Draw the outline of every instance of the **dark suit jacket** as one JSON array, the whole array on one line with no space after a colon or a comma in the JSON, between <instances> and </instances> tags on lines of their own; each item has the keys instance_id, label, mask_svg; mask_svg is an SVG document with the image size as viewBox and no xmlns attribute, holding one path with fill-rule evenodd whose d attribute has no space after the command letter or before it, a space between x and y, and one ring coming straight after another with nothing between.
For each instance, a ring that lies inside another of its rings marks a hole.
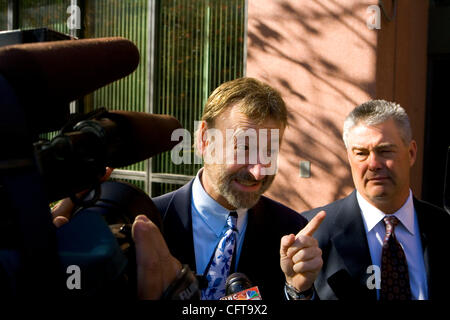
<instances>
[{"instance_id":1,"label":"dark suit jacket","mask_svg":"<svg viewBox=\"0 0 450 320\"><path fill-rule=\"evenodd\" d=\"M319 208L303 213L306 218L311 219L321 210L326 210L327 216L313 236L319 241L319 245L322 250L324 265L315 283L316 291L320 299L332 299L376 300L376 289L369 290L367 286L367 280L373 273L367 274L367 267L372 264L363 220L357 200L355 190L345 198ZM448 235L450 231L450 215L443 210L430 204L414 198L414 206L417 214L422 243L429 290L429 298L435 300L449 297L450 282L446 265L449 244Z\"/></svg>"},{"instance_id":2,"label":"dark suit jacket","mask_svg":"<svg viewBox=\"0 0 450 320\"><path fill-rule=\"evenodd\" d=\"M242 249L236 272L240 272L246 274L252 283L258 286L263 299L282 300L284 296L284 286L285 278L280 266L280 258L279 254L281 237L291 233L295 234L306 225L307 220L294 211L279 203L262 196L258 203L248 211L248 222ZM153 199L163 218L163 233L171 253L183 264L189 264L191 270L196 270L192 227L191 204L192 186L193 180L180 189Z\"/></svg>"}]
</instances>

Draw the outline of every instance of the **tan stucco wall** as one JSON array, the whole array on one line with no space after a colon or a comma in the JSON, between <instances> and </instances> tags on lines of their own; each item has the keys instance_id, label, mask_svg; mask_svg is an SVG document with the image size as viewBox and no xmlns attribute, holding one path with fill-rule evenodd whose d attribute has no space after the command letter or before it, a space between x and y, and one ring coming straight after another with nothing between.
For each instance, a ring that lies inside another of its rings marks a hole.
<instances>
[{"instance_id":1,"label":"tan stucco wall","mask_svg":"<svg viewBox=\"0 0 450 320\"><path fill-rule=\"evenodd\" d=\"M325 204L347 195L353 188L344 145L341 138L343 120L351 109L376 95L376 65L377 31L369 29L366 24L368 6L379 1L335 0L248 0L248 50L246 75L258 78L271 84L281 92L288 106L290 113L290 125L286 132L279 162L279 173L267 195L299 211ZM299 165L302 160L311 161L311 178L300 178Z\"/></svg>"}]
</instances>

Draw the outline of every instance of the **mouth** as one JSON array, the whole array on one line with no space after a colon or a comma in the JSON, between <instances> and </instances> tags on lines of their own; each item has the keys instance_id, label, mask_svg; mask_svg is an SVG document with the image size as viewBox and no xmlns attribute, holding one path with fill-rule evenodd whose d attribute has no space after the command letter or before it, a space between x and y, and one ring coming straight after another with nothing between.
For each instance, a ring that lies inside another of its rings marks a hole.
<instances>
[{"instance_id":1,"label":"mouth","mask_svg":"<svg viewBox=\"0 0 450 320\"><path fill-rule=\"evenodd\" d=\"M259 190L262 184L262 181L250 181L246 180L234 179L233 182L234 185L240 190L244 192L254 192Z\"/></svg>"},{"instance_id":2,"label":"mouth","mask_svg":"<svg viewBox=\"0 0 450 320\"><path fill-rule=\"evenodd\" d=\"M390 178L386 176L379 176L375 177L372 177L368 179L368 181L376 183L382 183L386 181L390 180Z\"/></svg>"}]
</instances>

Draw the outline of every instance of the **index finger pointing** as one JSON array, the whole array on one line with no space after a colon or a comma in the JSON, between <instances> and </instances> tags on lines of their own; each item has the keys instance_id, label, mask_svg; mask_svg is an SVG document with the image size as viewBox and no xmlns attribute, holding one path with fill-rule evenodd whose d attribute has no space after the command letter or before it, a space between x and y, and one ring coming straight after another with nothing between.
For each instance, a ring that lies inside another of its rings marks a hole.
<instances>
[{"instance_id":1,"label":"index finger pointing","mask_svg":"<svg viewBox=\"0 0 450 320\"><path fill-rule=\"evenodd\" d=\"M322 210L298 233L296 237L299 235L301 235L312 236L314 232L318 229L320 225L326 216L326 212Z\"/></svg>"}]
</instances>

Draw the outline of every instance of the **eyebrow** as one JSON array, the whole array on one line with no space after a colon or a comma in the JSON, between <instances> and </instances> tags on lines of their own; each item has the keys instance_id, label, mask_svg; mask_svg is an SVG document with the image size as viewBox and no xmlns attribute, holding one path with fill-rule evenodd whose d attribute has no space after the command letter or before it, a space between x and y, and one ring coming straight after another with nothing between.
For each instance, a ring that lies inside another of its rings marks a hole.
<instances>
[{"instance_id":1,"label":"eyebrow","mask_svg":"<svg viewBox=\"0 0 450 320\"><path fill-rule=\"evenodd\" d=\"M381 144L376 146L376 149L387 148L396 148L397 146L396 144L388 143L383 143Z\"/></svg>"},{"instance_id":2,"label":"eyebrow","mask_svg":"<svg viewBox=\"0 0 450 320\"><path fill-rule=\"evenodd\" d=\"M396 144L388 143L382 143L376 146L375 147L376 151L377 150L385 148L397 148L397 146ZM357 146L353 146L351 150L367 150L367 148L362 146L356 145Z\"/></svg>"}]
</instances>

